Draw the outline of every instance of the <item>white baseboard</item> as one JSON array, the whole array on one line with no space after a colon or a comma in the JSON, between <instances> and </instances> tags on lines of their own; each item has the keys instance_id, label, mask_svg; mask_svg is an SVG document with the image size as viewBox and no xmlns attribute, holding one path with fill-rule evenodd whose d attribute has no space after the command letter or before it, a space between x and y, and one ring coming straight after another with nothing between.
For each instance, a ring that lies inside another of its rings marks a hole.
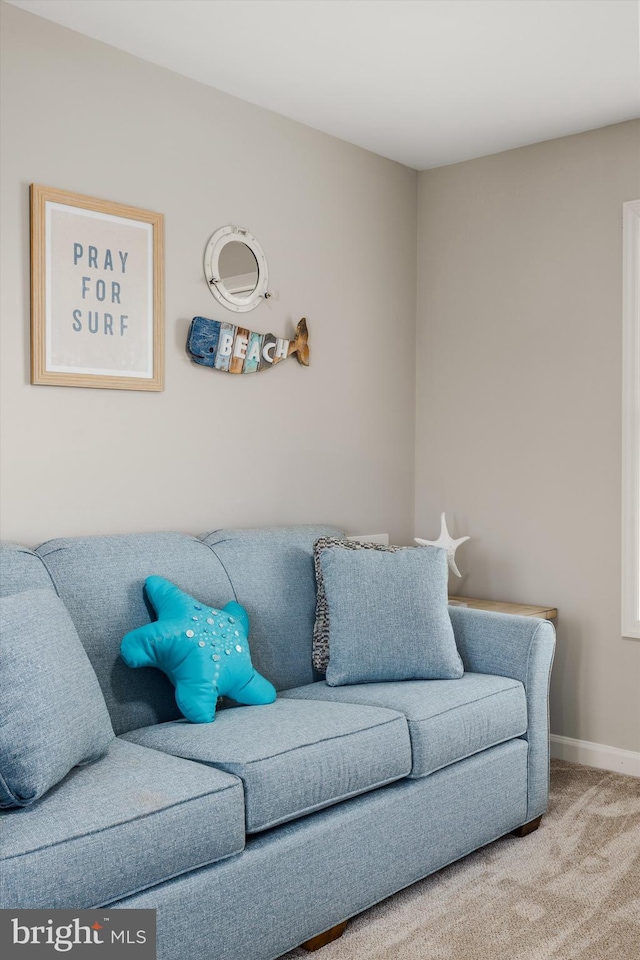
<instances>
[{"instance_id":1,"label":"white baseboard","mask_svg":"<svg viewBox=\"0 0 640 960\"><path fill-rule=\"evenodd\" d=\"M609 746L552 734L550 738L551 757L629 775L640 777L640 753L621 749Z\"/></svg>"}]
</instances>

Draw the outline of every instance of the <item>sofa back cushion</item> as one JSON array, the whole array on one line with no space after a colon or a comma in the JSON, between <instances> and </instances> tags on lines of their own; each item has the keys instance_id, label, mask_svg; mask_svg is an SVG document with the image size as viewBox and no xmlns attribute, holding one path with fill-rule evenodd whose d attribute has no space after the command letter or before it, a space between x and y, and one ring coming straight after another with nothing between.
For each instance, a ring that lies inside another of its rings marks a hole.
<instances>
[{"instance_id":1,"label":"sofa back cushion","mask_svg":"<svg viewBox=\"0 0 640 960\"><path fill-rule=\"evenodd\" d=\"M162 672L153 668L130 669L120 657L120 642L126 633L156 618L144 595L144 581L151 575L162 576L204 603L218 608L235 599L247 609L250 619L249 640L254 667L280 690L301 686L320 678L312 668L311 653L315 606L315 582L312 547L318 537L339 536L341 531L329 526L300 526L239 530L218 530L198 538L176 533L163 533L67 538L48 541L33 550L10 544L0 554L1 588L7 594L33 589L46 589L57 592L67 608L98 678L116 734L179 718L172 685Z\"/></svg>"},{"instance_id":2,"label":"sofa back cushion","mask_svg":"<svg viewBox=\"0 0 640 960\"><path fill-rule=\"evenodd\" d=\"M133 535L71 538L48 541L37 548L36 553L43 561L59 594L69 612L101 685L116 734L160 722L176 719L180 716L170 682L162 672L153 668L130 669L120 656L120 643L125 633L156 618L144 597L144 581L150 574L164 577L207 604L219 607L234 599L234 592L223 566L208 546L197 538L175 533L157 533Z\"/></svg>"},{"instance_id":3,"label":"sofa back cushion","mask_svg":"<svg viewBox=\"0 0 640 960\"><path fill-rule=\"evenodd\" d=\"M32 590L48 590L55 594L55 589L48 571L41 558L33 551L24 546L8 542L0 542L0 598Z\"/></svg>"},{"instance_id":4,"label":"sofa back cushion","mask_svg":"<svg viewBox=\"0 0 640 960\"><path fill-rule=\"evenodd\" d=\"M280 690L301 686L320 678L312 668L312 644L316 594L313 558L313 544L319 538L341 536L341 532L334 527L317 525L252 529L224 529L215 531L202 537L222 563L234 588L237 601L244 606L250 617L249 639L253 665Z\"/></svg>"}]
</instances>

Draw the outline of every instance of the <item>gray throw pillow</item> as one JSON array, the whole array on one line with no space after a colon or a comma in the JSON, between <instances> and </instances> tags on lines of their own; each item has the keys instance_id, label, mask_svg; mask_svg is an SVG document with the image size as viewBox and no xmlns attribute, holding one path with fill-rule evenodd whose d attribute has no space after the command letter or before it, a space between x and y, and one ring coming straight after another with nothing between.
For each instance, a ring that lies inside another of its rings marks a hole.
<instances>
[{"instance_id":1,"label":"gray throw pillow","mask_svg":"<svg viewBox=\"0 0 640 960\"><path fill-rule=\"evenodd\" d=\"M16 594L0 599L0 808L27 806L42 796L63 778L73 767L94 761L104 754L115 735L101 689L69 614L61 600L48 589Z\"/></svg>"},{"instance_id":2,"label":"gray throw pillow","mask_svg":"<svg viewBox=\"0 0 640 960\"><path fill-rule=\"evenodd\" d=\"M328 685L420 679L456 679L462 676L464 668L457 650L448 610L447 578L448 571L446 550L434 547L366 549L354 548L349 541L325 539L317 543L315 553L318 573L318 601L320 620L314 638L325 641L325 647L316 646L314 663L319 662L319 654L328 652L326 678Z\"/></svg>"},{"instance_id":3,"label":"gray throw pillow","mask_svg":"<svg viewBox=\"0 0 640 960\"><path fill-rule=\"evenodd\" d=\"M348 550L372 550L388 552L394 552L402 548L392 545L387 546L364 541L350 540L337 537L322 537L315 541L313 550L315 574L316 580L316 608L313 634L312 657L313 666L321 674L325 675L329 660L329 615L320 560L320 556L323 550L332 547L336 547Z\"/></svg>"}]
</instances>

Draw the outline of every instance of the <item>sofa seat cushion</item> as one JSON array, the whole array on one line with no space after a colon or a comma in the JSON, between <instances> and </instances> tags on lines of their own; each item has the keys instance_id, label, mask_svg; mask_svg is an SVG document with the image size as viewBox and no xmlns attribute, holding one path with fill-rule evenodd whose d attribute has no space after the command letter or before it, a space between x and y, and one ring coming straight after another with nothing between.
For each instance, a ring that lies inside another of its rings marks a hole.
<instances>
[{"instance_id":1,"label":"sofa seat cushion","mask_svg":"<svg viewBox=\"0 0 640 960\"><path fill-rule=\"evenodd\" d=\"M49 793L31 806L0 813L2 840L0 856L0 908L89 908L105 905L183 873L240 852L244 846L244 811L242 783L228 774L115 739L104 756L90 766L75 768Z\"/></svg>"},{"instance_id":2,"label":"sofa seat cushion","mask_svg":"<svg viewBox=\"0 0 640 960\"><path fill-rule=\"evenodd\" d=\"M411 749L406 719L396 710L350 704L278 699L274 704L232 708L219 713L212 724L190 724L185 721L170 722L126 733L126 739L171 754L217 767L239 777L244 783L247 833L256 833L406 776L411 771Z\"/></svg>"},{"instance_id":3,"label":"sofa seat cushion","mask_svg":"<svg viewBox=\"0 0 640 960\"><path fill-rule=\"evenodd\" d=\"M407 719L410 734L413 760L410 777L419 778L502 742L523 735L527 729L527 711L524 687L519 681L492 675L465 673L460 680L426 680L361 684L343 687L330 687L323 681L286 691L281 696L285 698L360 704L387 708L401 712Z\"/></svg>"}]
</instances>

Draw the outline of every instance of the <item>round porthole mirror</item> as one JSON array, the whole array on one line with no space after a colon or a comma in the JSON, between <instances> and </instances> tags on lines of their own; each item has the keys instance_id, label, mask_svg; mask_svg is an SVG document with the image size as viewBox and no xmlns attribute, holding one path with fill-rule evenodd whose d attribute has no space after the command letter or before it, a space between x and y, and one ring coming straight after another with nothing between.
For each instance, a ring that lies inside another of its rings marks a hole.
<instances>
[{"instance_id":1,"label":"round porthole mirror","mask_svg":"<svg viewBox=\"0 0 640 960\"><path fill-rule=\"evenodd\" d=\"M229 225L218 230L212 235L206 247L204 261L204 270L209 288L216 299L227 308L239 312L245 312L253 309L267 296L267 284L268 278L266 258L259 242L244 228Z\"/></svg>"}]
</instances>

